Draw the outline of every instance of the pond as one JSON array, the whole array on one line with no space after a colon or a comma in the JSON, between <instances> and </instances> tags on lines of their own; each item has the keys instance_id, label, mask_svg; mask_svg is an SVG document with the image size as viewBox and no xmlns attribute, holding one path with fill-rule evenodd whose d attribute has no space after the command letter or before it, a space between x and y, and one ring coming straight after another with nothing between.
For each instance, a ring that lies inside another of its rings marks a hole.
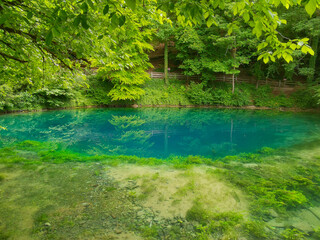
<instances>
[{"instance_id":1,"label":"pond","mask_svg":"<svg viewBox=\"0 0 320 240\"><path fill-rule=\"evenodd\" d=\"M144 108L140 109L110 108L106 109L80 109L4 115L0 116L0 126L5 127L0 136L0 239L159 239L320 239L320 114L253 110L178 108Z\"/></svg>"},{"instance_id":2,"label":"pond","mask_svg":"<svg viewBox=\"0 0 320 240\"><path fill-rule=\"evenodd\" d=\"M320 118L319 114L248 110L192 109L179 108L173 109L153 109L149 108L139 109L86 109L55 111L5 115L0 116L0 126L6 127L7 131L1 131L1 142L2 146L25 140L32 140L46 142L57 142L63 144L64 148L72 151L90 155L135 155L139 157L150 157L165 158L171 155L184 156L197 155L214 158L238 154L244 152L255 152L264 147L276 148L287 147L318 137L317 133L320 129Z\"/></svg>"}]
</instances>

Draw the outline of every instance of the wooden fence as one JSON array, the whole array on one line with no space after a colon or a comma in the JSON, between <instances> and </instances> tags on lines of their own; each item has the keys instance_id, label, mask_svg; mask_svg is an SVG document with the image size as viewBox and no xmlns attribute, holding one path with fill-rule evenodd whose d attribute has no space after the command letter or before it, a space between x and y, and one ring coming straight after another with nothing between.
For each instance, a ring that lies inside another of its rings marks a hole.
<instances>
[{"instance_id":1,"label":"wooden fence","mask_svg":"<svg viewBox=\"0 0 320 240\"><path fill-rule=\"evenodd\" d=\"M235 78L235 82L238 83L248 83L255 84L257 87L263 85L268 85L272 87L276 87L289 88L299 85L299 83L304 84L305 84L305 82L299 81L289 81L284 79L280 80L268 79L262 80L258 80L253 77L242 77L236 76ZM184 75L181 73L173 72L169 72L168 75L169 78L177 79L179 80L196 81L200 80L200 76L188 76ZM232 81L232 75L224 75L220 74L215 76L215 80L218 81L231 83ZM164 79L164 73L160 72L149 72L150 77L156 79Z\"/></svg>"},{"instance_id":2,"label":"wooden fence","mask_svg":"<svg viewBox=\"0 0 320 240\"><path fill-rule=\"evenodd\" d=\"M169 72L168 75L168 77L172 79L185 80L191 80L195 81L200 80L200 76L187 76L180 73L174 72ZM164 73L160 72L149 72L149 74L151 78L160 79L164 79Z\"/></svg>"},{"instance_id":3,"label":"wooden fence","mask_svg":"<svg viewBox=\"0 0 320 240\"><path fill-rule=\"evenodd\" d=\"M268 85L272 87L294 87L304 82L291 81L285 80L286 79L280 80L282 79L276 80L272 79L258 80L253 77L251 78L239 77L235 77L235 82L238 83L248 83L255 84L257 87L263 85ZM215 77L215 80L224 82L228 82L231 83L232 81L232 76L230 75L220 75Z\"/></svg>"}]
</instances>

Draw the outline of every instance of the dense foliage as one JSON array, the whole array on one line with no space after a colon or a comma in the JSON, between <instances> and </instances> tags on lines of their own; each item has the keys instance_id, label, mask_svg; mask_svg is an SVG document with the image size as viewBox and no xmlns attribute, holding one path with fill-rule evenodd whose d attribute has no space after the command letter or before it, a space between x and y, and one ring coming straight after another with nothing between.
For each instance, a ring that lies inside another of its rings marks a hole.
<instances>
[{"instance_id":1,"label":"dense foliage","mask_svg":"<svg viewBox=\"0 0 320 240\"><path fill-rule=\"evenodd\" d=\"M318 1L267 1L249 2L242 0L235 2L227 0L221 1L190 1L150 0L144 1L134 0L108 1L102 0L58 1L44 0L38 1L0 0L0 95L2 109L50 107L66 106L71 99L75 99L73 105L88 105L77 92L89 92L93 98L90 102L94 104L102 90L85 90L91 88L86 76L97 73L100 79L108 83L107 97L99 102L105 104L125 100L137 100L146 93L141 86L150 78L146 71L152 67L147 56L157 41L163 42L167 50L169 41L174 41L177 52L175 60L186 75L200 75L203 82L214 80L214 73L238 74L242 68L247 68L258 78L268 77L293 79L296 74L307 78L310 85L316 84L319 77L316 68L319 64L317 58L319 39ZM249 102L240 98L246 98L244 91L237 91L233 88L235 105L245 105ZM204 99L196 104L208 104L211 98L206 98L207 92L200 93ZM217 90L215 94L223 95L223 90ZM166 49L165 57L167 66L168 56ZM217 100L219 104L228 100ZM97 92L98 96L94 96L93 92Z\"/></svg>"}]
</instances>

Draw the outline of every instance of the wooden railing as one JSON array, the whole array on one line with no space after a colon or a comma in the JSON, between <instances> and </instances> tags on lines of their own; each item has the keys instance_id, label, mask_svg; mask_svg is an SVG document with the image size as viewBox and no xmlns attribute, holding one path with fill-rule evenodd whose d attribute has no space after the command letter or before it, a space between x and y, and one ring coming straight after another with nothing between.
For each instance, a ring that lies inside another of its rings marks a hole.
<instances>
[{"instance_id":1,"label":"wooden railing","mask_svg":"<svg viewBox=\"0 0 320 240\"><path fill-rule=\"evenodd\" d=\"M174 72L169 72L168 75L168 77L172 79L185 80L198 80L201 78L198 76L187 76L180 73ZM160 72L149 72L149 74L151 78L160 79L164 79L164 73Z\"/></svg>"},{"instance_id":2,"label":"wooden railing","mask_svg":"<svg viewBox=\"0 0 320 240\"><path fill-rule=\"evenodd\" d=\"M294 87L300 84L296 81L280 80L269 79L263 80L258 80L253 77L241 77L237 76L236 78L235 76L235 82L238 83L249 83L257 85L255 86L268 85L272 87ZM188 76L184 75L181 73L173 72L169 72L167 77L174 79L192 81L196 81L200 80L200 76ZM231 83L232 81L232 75L216 75L215 78L216 81L219 81ZM150 77L156 79L164 79L164 73L160 72L149 72ZM300 81L300 83L304 84L305 83Z\"/></svg>"},{"instance_id":3,"label":"wooden railing","mask_svg":"<svg viewBox=\"0 0 320 240\"><path fill-rule=\"evenodd\" d=\"M298 85L300 83L296 81L280 80L269 79L263 80L258 80L253 77L252 78L236 77L235 78L235 82L238 83L249 83L257 85L255 86L268 85L272 87L294 87ZM228 82L231 83L232 81L232 76L226 75L222 75L224 76L216 76L215 80L224 82ZM303 85L303 82L299 82L302 83Z\"/></svg>"}]
</instances>

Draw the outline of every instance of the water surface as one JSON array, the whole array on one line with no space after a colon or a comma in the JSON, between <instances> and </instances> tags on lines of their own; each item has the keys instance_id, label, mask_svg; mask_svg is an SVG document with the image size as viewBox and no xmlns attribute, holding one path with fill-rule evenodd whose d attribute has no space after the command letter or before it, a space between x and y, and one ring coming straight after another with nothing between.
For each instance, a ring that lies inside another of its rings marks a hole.
<instances>
[{"instance_id":1,"label":"water surface","mask_svg":"<svg viewBox=\"0 0 320 240\"><path fill-rule=\"evenodd\" d=\"M171 155L199 155L213 158L245 152L252 152L257 151L263 147L280 148L302 143L311 138L317 138L320 131L320 114L280 112L270 111L204 109L167 109L163 108L151 109L83 109L4 115L0 117L0 125L8 129L1 132L0 140L2 146L25 140L48 141L61 142L64 148L74 151L91 155L100 154L114 155L118 154L165 158Z\"/></svg>"}]
</instances>

